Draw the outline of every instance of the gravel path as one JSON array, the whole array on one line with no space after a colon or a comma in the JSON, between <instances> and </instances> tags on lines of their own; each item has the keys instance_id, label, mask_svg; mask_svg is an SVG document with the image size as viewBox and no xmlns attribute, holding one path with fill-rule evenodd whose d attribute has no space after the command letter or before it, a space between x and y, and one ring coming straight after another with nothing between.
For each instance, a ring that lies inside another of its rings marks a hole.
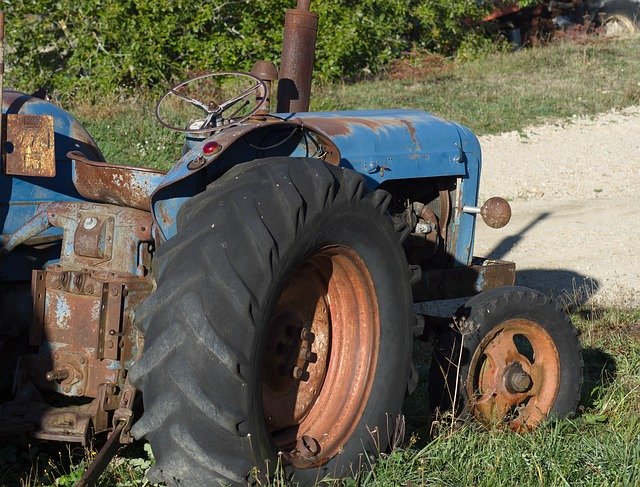
<instances>
[{"instance_id":1,"label":"gravel path","mask_svg":"<svg viewBox=\"0 0 640 487\"><path fill-rule=\"evenodd\" d=\"M569 122L530 128L521 133L514 132L481 138L484 162L481 186L481 202L491 195L499 195L509 199L513 212L512 221L502 229L494 230L479 222L477 228L475 254L515 261L518 269L517 283L551 292L556 296L567 293L579 300L591 299L600 304L640 306L640 106L622 111L603 115L590 119L575 118Z\"/></svg>"}]
</instances>

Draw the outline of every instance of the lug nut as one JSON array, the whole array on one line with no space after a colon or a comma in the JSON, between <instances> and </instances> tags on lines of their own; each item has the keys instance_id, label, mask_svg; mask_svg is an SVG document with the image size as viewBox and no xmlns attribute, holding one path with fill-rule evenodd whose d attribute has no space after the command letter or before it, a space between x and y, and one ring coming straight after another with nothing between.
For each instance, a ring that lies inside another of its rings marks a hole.
<instances>
[{"instance_id":1,"label":"lug nut","mask_svg":"<svg viewBox=\"0 0 640 487\"><path fill-rule=\"evenodd\" d=\"M312 354L308 348L304 347L303 346L300 350L299 354L299 358L308 362L310 359Z\"/></svg>"}]
</instances>

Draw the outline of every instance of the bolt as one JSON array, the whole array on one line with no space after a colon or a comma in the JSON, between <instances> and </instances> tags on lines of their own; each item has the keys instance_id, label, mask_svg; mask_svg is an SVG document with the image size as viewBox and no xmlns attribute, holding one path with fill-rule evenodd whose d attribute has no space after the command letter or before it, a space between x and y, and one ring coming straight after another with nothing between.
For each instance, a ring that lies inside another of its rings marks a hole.
<instances>
[{"instance_id":1,"label":"bolt","mask_svg":"<svg viewBox=\"0 0 640 487\"><path fill-rule=\"evenodd\" d=\"M86 287L86 291L88 294L92 294L94 290L94 288L92 284L88 284Z\"/></svg>"},{"instance_id":2,"label":"bolt","mask_svg":"<svg viewBox=\"0 0 640 487\"><path fill-rule=\"evenodd\" d=\"M113 341L112 340L108 340L110 341L107 341L107 346L109 349L113 349L115 345Z\"/></svg>"},{"instance_id":3,"label":"bolt","mask_svg":"<svg viewBox=\"0 0 640 487\"><path fill-rule=\"evenodd\" d=\"M308 338L310 330L308 329L310 328L305 327L304 329L303 327L300 333L300 338L304 340L305 340Z\"/></svg>"},{"instance_id":4,"label":"bolt","mask_svg":"<svg viewBox=\"0 0 640 487\"><path fill-rule=\"evenodd\" d=\"M111 295L115 297L117 297L119 293L117 289L115 288L113 288L111 292Z\"/></svg>"},{"instance_id":5,"label":"bolt","mask_svg":"<svg viewBox=\"0 0 640 487\"><path fill-rule=\"evenodd\" d=\"M523 370L519 364L513 364L505 371L505 386L510 393L523 393L530 389L532 385L532 378Z\"/></svg>"},{"instance_id":6,"label":"bolt","mask_svg":"<svg viewBox=\"0 0 640 487\"><path fill-rule=\"evenodd\" d=\"M293 369L293 378L297 380L300 380L303 376L304 370L296 366Z\"/></svg>"},{"instance_id":7,"label":"bolt","mask_svg":"<svg viewBox=\"0 0 640 487\"><path fill-rule=\"evenodd\" d=\"M119 390L118 386L114 385L111 385L109 388L109 393L113 395L117 395L119 391Z\"/></svg>"},{"instance_id":8,"label":"bolt","mask_svg":"<svg viewBox=\"0 0 640 487\"><path fill-rule=\"evenodd\" d=\"M312 437L307 435L303 435L297 442L296 448L299 453L304 456L316 456L320 451L320 447L319 443L316 439Z\"/></svg>"},{"instance_id":9,"label":"bolt","mask_svg":"<svg viewBox=\"0 0 640 487\"><path fill-rule=\"evenodd\" d=\"M79 360L80 364L85 364L86 360L84 357L80 357Z\"/></svg>"},{"instance_id":10,"label":"bolt","mask_svg":"<svg viewBox=\"0 0 640 487\"><path fill-rule=\"evenodd\" d=\"M312 354L311 354L310 350L305 347L302 347L300 350L299 354L299 358L308 362L310 359Z\"/></svg>"},{"instance_id":11,"label":"bolt","mask_svg":"<svg viewBox=\"0 0 640 487\"><path fill-rule=\"evenodd\" d=\"M530 376L523 371L514 373L511 379L511 384L517 392L524 392L530 387L532 382Z\"/></svg>"},{"instance_id":12,"label":"bolt","mask_svg":"<svg viewBox=\"0 0 640 487\"><path fill-rule=\"evenodd\" d=\"M69 376L69 371L66 369L56 369L46 373L45 376L46 380L50 382L58 381L59 382L66 380Z\"/></svg>"},{"instance_id":13,"label":"bolt","mask_svg":"<svg viewBox=\"0 0 640 487\"><path fill-rule=\"evenodd\" d=\"M97 224L97 219L92 217L87 217L84 221L83 225L84 229L89 230L94 228Z\"/></svg>"}]
</instances>

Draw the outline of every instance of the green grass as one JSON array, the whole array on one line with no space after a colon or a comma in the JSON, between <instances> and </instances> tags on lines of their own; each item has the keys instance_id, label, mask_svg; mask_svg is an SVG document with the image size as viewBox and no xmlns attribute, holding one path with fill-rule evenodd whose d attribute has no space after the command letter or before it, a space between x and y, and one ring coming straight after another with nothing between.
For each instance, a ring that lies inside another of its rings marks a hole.
<instances>
[{"instance_id":1,"label":"green grass","mask_svg":"<svg viewBox=\"0 0 640 487\"><path fill-rule=\"evenodd\" d=\"M586 40L584 44L562 43L542 48L522 50L514 53L499 53L476 61L452 64L442 69L425 68L422 76L399 80L380 80L349 84L322 85L314 87L312 110L403 108L418 108L464 124L480 135L516 130L548 120L566 120L575 115L587 116L640 103L640 38L621 40ZM147 93L138 97L106 99L95 106L76 101L66 107L78 117L97 141L108 161L130 165L144 165L166 169L180 156L181 136L161 127L155 120L153 114L157 93Z\"/></svg>"}]
</instances>

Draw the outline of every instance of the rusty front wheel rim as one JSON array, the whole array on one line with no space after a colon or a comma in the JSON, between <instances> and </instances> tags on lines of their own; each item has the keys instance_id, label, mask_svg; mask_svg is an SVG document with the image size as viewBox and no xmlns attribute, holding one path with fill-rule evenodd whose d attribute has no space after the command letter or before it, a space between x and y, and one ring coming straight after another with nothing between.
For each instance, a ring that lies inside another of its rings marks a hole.
<instances>
[{"instance_id":1,"label":"rusty front wheel rim","mask_svg":"<svg viewBox=\"0 0 640 487\"><path fill-rule=\"evenodd\" d=\"M289 463L298 468L312 468L324 464L339 453L353 433L361 418L369 398L377 364L380 330L377 298L372 278L363 260L354 250L341 246L333 246L324 248L307 258L294 274L281 294L272 314L263 366L262 396L266 423L274 444Z\"/></svg>"},{"instance_id":2,"label":"rusty front wheel rim","mask_svg":"<svg viewBox=\"0 0 640 487\"><path fill-rule=\"evenodd\" d=\"M496 326L481 342L474 353L471 360L467 385L467 391L474 416L481 421L494 425L504 424L514 431L531 430L549 415L557 397L560 383L560 360L557 348L551 336L540 324L526 319L513 319Z\"/></svg>"}]
</instances>

